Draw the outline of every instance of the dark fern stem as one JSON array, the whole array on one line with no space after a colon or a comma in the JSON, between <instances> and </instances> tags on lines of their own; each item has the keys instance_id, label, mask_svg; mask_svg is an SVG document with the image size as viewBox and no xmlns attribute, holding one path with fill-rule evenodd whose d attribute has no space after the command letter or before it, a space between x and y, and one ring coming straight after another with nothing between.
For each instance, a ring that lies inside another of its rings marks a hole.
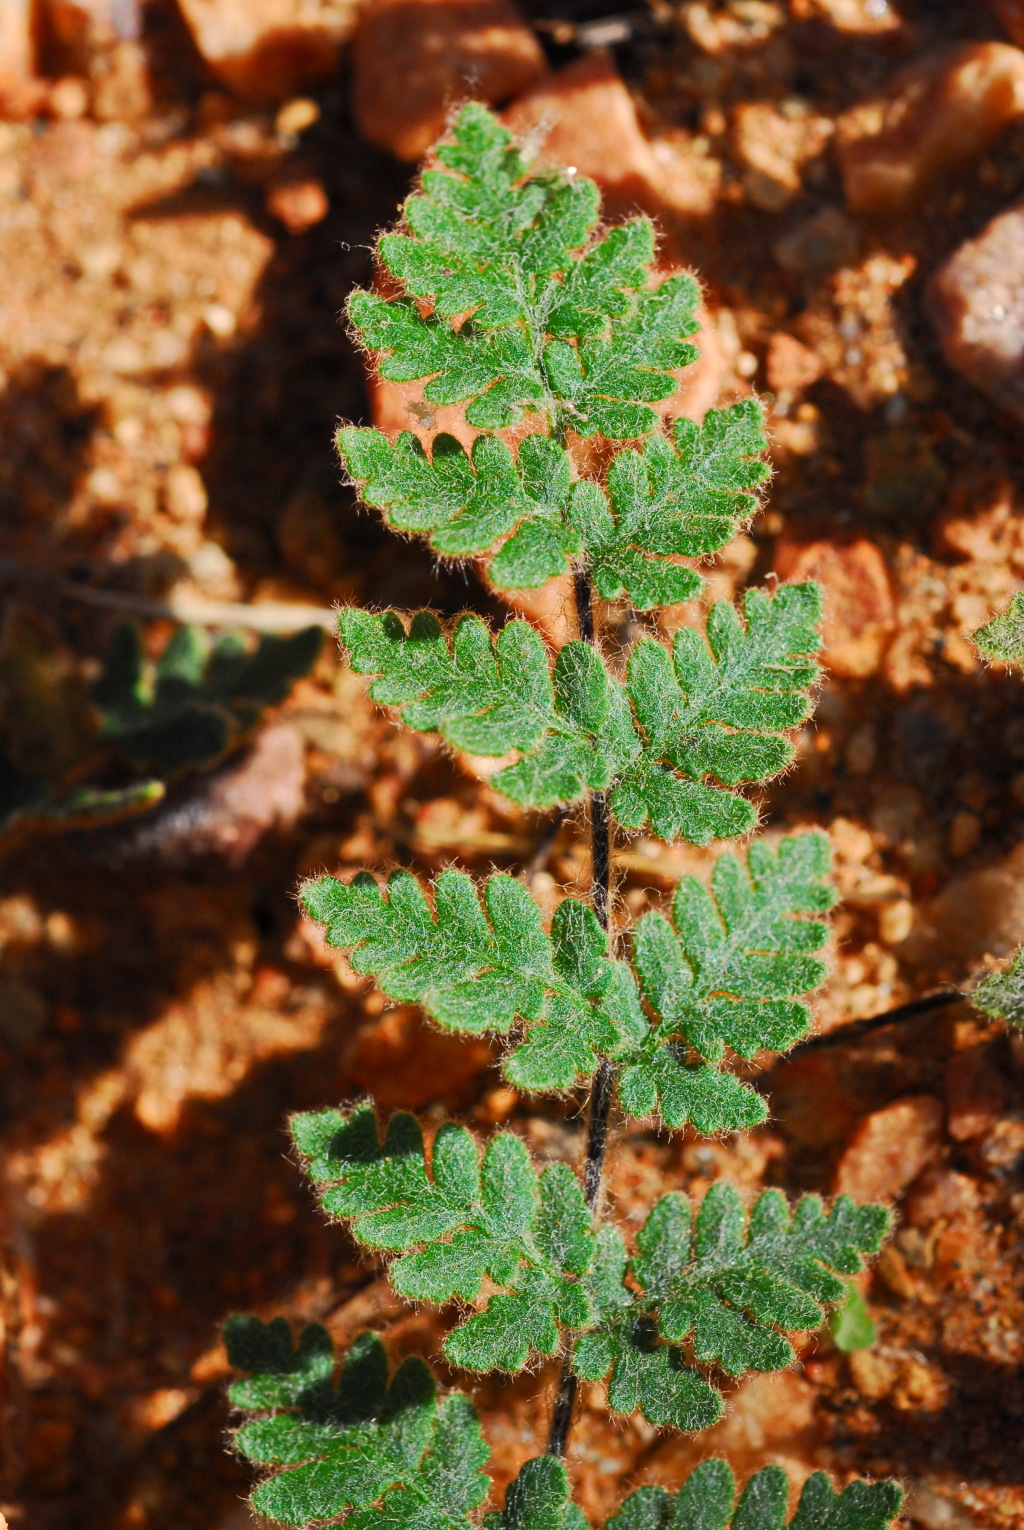
<instances>
[{"instance_id":1,"label":"dark fern stem","mask_svg":"<svg viewBox=\"0 0 1024 1530\"><path fill-rule=\"evenodd\" d=\"M588 1207L596 1208L600 1194L613 1088L613 1069L608 1059L602 1058L592 1081L589 1100L587 1146L584 1170L584 1188ZM589 798L592 863L592 898L595 914L605 931L609 927L611 878L611 830L607 792L592 791ZM564 1455L571 1426L578 1385L572 1366L571 1351L564 1359L553 1411L548 1448L549 1454L559 1457ZM594 645L595 635L592 586L586 568L581 566L575 570L574 583L579 635L581 640Z\"/></svg>"}]
</instances>

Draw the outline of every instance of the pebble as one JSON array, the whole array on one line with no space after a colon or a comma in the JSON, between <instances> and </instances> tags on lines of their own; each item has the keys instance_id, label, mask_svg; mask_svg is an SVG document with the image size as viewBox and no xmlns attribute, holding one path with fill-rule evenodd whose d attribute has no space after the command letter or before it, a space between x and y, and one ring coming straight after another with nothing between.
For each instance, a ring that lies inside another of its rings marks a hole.
<instances>
[{"instance_id":1,"label":"pebble","mask_svg":"<svg viewBox=\"0 0 1024 1530\"><path fill-rule=\"evenodd\" d=\"M815 352L785 331L777 331L770 337L766 361L766 372L768 385L777 396L792 396L813 384L823 373L823 364Z\"/></svg>"},{"instance_id":2,"label":"pebble","mask_svg":"<svg viewBox=\"0 0 1024 1530\"><path fill-rule=\"evenodd\" d=\"M202 477L194 466L184 463L176 463L168 469L163 495L165 511L176 521L185 524L197 524L203 522L208 506L208 496Z\"/></svg>"},{"instance_id":3,"label":"pebble","mask_svg":"<svg viewBox=\"0 0 1024 1530\"><path fill-rule=\"evenodd\" d=\"M597 49L545 78L513 103L504 118L518 134L533 138L540 158L554 164L568 165L595 180L602 189L604 215L615 220L643 211L655 216L674 211L695 216L709 213L714 197L695 164L666 140L652 143L642 129L633 100L609 54Z\"/></svg>"},{"instance_id":4,"label":"pebble","mask_svg":"<svg viewBox=\"0 0 1024 1530\"><path fill-rule=\"evenodd\" d=\"M1024 51L1004 43L989 42L960 45L952 54L944 50L929 55L900 76L887 96L859 104L837 123L836 145L848 208L854 213L895 213L913 208L938 174L970 163L981 155L1009 123L1024 114Z\"/></svg>"},{"instance_id":5,"label":"pebble","mask_svg":"<svg viewBox=\"0 0 1024 1530\"><path fill-rule=\"evenodd\" d=\"M901 958L921 974L937 981L943 974L959 983L986 954L1002 958L1017 948L1024 919L1024 846L1020 846L1001 863L957 876L931 901L917 906L917 921L901 952Z\"/></svg>"},{"instance_id":6,"label":"pebble","mask_svg":"<svg viewBox=\"0 0 1024 1530\"><path fill-rule=\"evenodd\" d=\"M35 51L33 37L33 0L0 0L0 119L19 120L31 116L45 95L45 85L35 77Z\"/></svg>"},{"instance_id":7,"label":"pebble","mask_svg":"<svg viewBox=\"0 0 1024 1530\"><path fill-rule=\"evenodd\" d=\"M939 1153L942 1147L944 1115L942 1103L931 1095L907 1096L862 1119L838 1166L834 1189L836 1194L847 1194L860 1203L893 1198L906 1188Z\"/></svg>"},{"instance_id":8,"label":"pebble","mask_svg":"<svg viewBox=\"0 0 1024 1530\"><path fill-rule=\"evenodd\" d=\"M800 223L777 241L773 247L774 258L785 269L801 276L811 276L853 265L859 252L860 236L857 225L836 207L824 207L817 213Z\"/></svg>"},{"instance_id":9,"label":"pebble","mask_svg":"<svg viewBox=\"0 0 1024 1530\"><path fill-rule=\"evenodd\" d=\"M788 115L766 102L749 102L738 106L734 117L736 150L746 169L742 180L748 201L762 212L777 213L787 206L801 193L803 167L822 153L834 129L831 119L804 111Z\"/></svg>"},{"instance_id":10,"label":"pebble","mask_svg":"<svg viewBox=\"0 0 1024 1530\"><path fill-rule=\"evenodd\" d=\"M835 675L863 678L878 669L895 626L895 605L885 561L877 545L862 538L847 544L824 540L801 545L781 539L776 552L775 567L780 578L797 583L814 579L825 587L824 651L827 669Z\"/></svg>"},{"instance_id":11,"label":"pebble","mask_svg":"<svg viewBox=\"0 0 1024 1530\"><path fill-rule=\"evenodd\" d=\"M404 160L417 162L443 132L454 105L470 96L496 107L519 95L545 73L546 63L538 41L512 0L376 0L362 11L353 49L353 110L360 132L372 143Z\"/></svg>"},{"instance_id":12,"label":"pebble","mask_svg":"<svg viewBox=\"0 0 1024 1530\"><path fill-rule=\"evenodd\" d=\"M1003 409L1024 421L1024 200L996 216L977 237L962 244L938 271L929 286L928 305L947 362Z\"/></svg>"},{"instance_id":13,"label":"pebble","mask_svg":"<svg viewBox=\"0 0 1024 1530\"><path fill-rule=\"evenodd\" d=\"M838 30L846 33L867 34L898 30L902 24L901 18L889 0L791 0L794 20L825 19Z\"/></svg>"},{"instance_id":14,"label":"pebble","mask_svg":"<svg viewBox=\"0 0 1024 1530\"><path fill-rule=\"evenodd\" d=\"M922 1176L920 1184L908 1198L906 1208L906 1218L913 1228L930 1228L934 1223L968 1215L976 1209L979 1199L977 1182L968 1176L947 1168L937 1166L930 1169Z\"/></svg>"},{"instance_id":15,"label":"pebble","mask_svg":"<svg viewBox=\"0 0 1024 1530\"><path fill-rule=\"evenodd\" d=\"M179 0L180 10L201 56L213 72L231 91L247 100L266 102L285 101L306 83L333 75L339 63L341 48L355 29L358 0L321 0L311 7L302 0Z\"/></svg>"},{"instance_id":16,"label":"pebble","mask_svg":"<svg viewBox=\"0 0 1024 1530\"><path fill-rule=\"evenodd\" d=\"M265 202L267 212L287 229L292 235L301 235L324 219L329 211L329 201L325 188L319 179L309 177L296 181L288 181L274 186L268 191Z\"/></svg>"}]
</instances>

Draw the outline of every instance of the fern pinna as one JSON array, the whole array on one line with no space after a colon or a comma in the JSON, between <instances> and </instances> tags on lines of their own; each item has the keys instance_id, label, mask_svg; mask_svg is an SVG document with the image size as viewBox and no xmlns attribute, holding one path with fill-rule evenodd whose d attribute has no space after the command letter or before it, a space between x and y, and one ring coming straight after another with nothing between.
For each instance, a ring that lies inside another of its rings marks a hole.
<instances>
[{"instance_id":1,"label":"fern pinna","mask_svg":"<svg viewBox=\"0 0 1024 1530\"><path fill-rule=\"evenodd\" d=\"M702 846L752 831L758 811L741 789L786 768L816 680L821 593L812 584L748 591L738 608L721 601L667 644L651 633L635 640L621 664L601 650L594 597L638 613L694 599L703 583L691 563L716 552L753 516L766 471L760 406L753 399L668 424L652 405L671 398L694 351L696 285L689 276L653 277L654 229L644 218L601 230L597 187L567 171L535 170L489 111L466 105L379 256L400 296L356 292L349 317L383 378L423 383L427 403L462 406L473 444L347 426L337 433L342 463L367 503L445 556L474 558L498 593L571 577L579 634L554 654L530 622L510 619L497 633L473 615L447 628L431 613L342 611L339 631L350 664L405 725L501 763L490 784L527 809L585 803L593 857L590 901L565 898L547 925L522 878L496 873L481 884L452 868L427 886L407 871L309 882L301 899L329 942L394 1000L415 1001L443 1029L505 1036L504 1073L519 1091L590 1090L586 1162L535 1167L520 1137L506 1130L483 1144L461 1125L444 1124L428 1143L412 1115L380 1116L371 1103L296 1117L293 1139L328 1215L345 1220L358 1244L389 1261L394 1290L413 1301L462 1304L465 1314L443 1345L447 1362L468 1372L519 1372L541 1357L562 1356L546 1454L526 1463L500 1507L483 1515L488 1453L470 1400L457 1391L441 1399L426 1363L408 1358L391 1377L380 1339L363 1334L337 1368L327 1332L237 1317L226 1328L230 1360L249 1375L231 1393L248 1418L234 1437L239 1452L269 1471L254 1491L254 1508L290 1526L325 1520L426 1530L581 1530L564 1461L578 1383L604 1383L609 1408L669 1429L704 1430L723 1414L716 1377L780 1370L795 1358L789 1335L817 1327L888 1231L884 1208L767 1191L749 1206L728 1183L713 1184L698 1205L676 1193L661 1198L631 1242L603 1215L600 1191L610 1115L711 1134L750 1128L766 1118L765 1101L731 1064L791 1047L809 1031L807 996L823 980L830 848L823 835L805 832L718 856L710 880L681 879L668 907L625 929L613 904L612 843L617 827ZM897 1486L854 1482L838 1494L820 1472L806 1483L790 1520L786 1477L770 1466L738 1490L725 1462L707 1461L674 1493L641 1486L608 1524L616 1530L884 1530L900 1510ZM593 435L604 438L602 471L580 444Z\"/></svg>"}]
</instances>

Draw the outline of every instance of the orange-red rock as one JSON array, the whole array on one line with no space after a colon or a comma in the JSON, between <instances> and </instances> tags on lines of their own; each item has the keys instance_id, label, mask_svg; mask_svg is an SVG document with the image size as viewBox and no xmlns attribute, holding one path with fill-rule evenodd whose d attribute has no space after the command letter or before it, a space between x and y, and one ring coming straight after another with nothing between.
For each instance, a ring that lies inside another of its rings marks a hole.
<instances>
[{"instance_id":1,"label":"orange-red rock","mask_svg":"<svg viewBox=\"0 0 1024 1530\"><path fill-rule=\"evenodd\" d=\"M995 1063L989 1048L983 1045L952 1053L947 1064L946 1078L949 1134L957 1141L965 1141L983 1136L1003 1113L1006 1101L1006 1083Z\"/></svg>"},{"instance_id":2,"label":"orange-red rock","mask_svg":"<svg viewBox=\"0 0 1024 1530\"><path fill-rule=\"evenodd\" d=\"M46 88L35 76L35 53L33 31L33 0L0 0L0 118L19 119L30 115L41 103Z\"/></svg>"},{"instance_id":3,"label":"orange-red rock","mask_svg":"<svg viewBox=\"0 0 1024 1530\"><path fill-rule=\"evenodd\" d=\"M181 12L192 34L196 47L214 74L235 93L247 99L271 102L285 99L306 82L331 75L338 66L341 47L354 29L359 0L322 0L312 7L301 0L179 0Z\"/></svg>"},{"instance_id":4,"label":"orange-red rock","mask_svg":"<svg viewBox=\"0 0 1024 1530\"><path fill-rule=\"evenodd\" d=\"M928 296L929 306L947 362L1003 408L1024 420L1024 202L1019 202L992 220L977 237L962 244L933 277Z\"/></svg>"},{"instance_id":5,"label":"orange-red rock","mask_svg":"<svg viewBox=\"0 0 1024 1530\"><path fill-rule=\"evenodd\" d=\"M268 213L283 225L291 234L300 235L323 220L329 211L329 203L326 191L321 181L312 176L298 181L287 181L269 188L265 203Z\"/></svg>"},{"instance_id":6,"label":"orange-red rock","mask_svg":"<svg viewBox=\"0 0 1024 1530\"><path fill-rule=\"evenodd\" d=\"M824 642L826 667L835 674L852 677L868 676L878 668L895 625L895 605L884 558L874 543L861 539L849 543L822 541L801 545L783 540L776 551L775 566L780 578L794 582L814 580L825 586Z\"/></svg>"},{"instance_id":7,"label":"orange-red rock","mask_svg":"<svg viewBox=\"0 0 1024 1530\"><path fill-rule=\"evenodd\" d=\"M362 13L354 45L353 110L359 129L369 141L405 160L418 161L442 133L452 108L469 97L497 106L520 94L546 71L542 50L512 0L374 0Z\"/></svg>"},{"instance_id":8,"label":"orange-red rock","mask_svg":"<svg viewBox=\"0 0 1024 1530\"><path fill-rule=\"evenodd\" d=\"M859 1125L837 1168L834 1190L836 1194L846 1194L860 1202L892 1199L905 1189L938 1154L942 1147L944 1112L941 1102L931 1095L907 1096L864 1118Z\"/></svg>"},{"instance_id":9,"label":"orange-red rock","mask_svg":"<svg viewBox=\"0 0 1024 1530\"><path fill-rule=\"evenodd\" d=\"M792 395L811 385L822 375L823 364L815 352L785 331L778 331L771 336L766 361L766 370L769 387L778 395Z\"/></svg>"},{"instance_id":10,"label":"orange-red rock","mask_svg":"<svg viewBox=\"0 0 1024 1530\"><path fill-rule=\"evenodd\" d=\"M605 214L614 220L643 210L655 216L672 209L693 214L707 213L713 200L708 183L669 145L651 143L641 128L633 100L608 53L596 50L544 79L512 104L504 118L518 134L532 136L540 161L571 166L595 180L603 190Z\"/></svg>"},{"instance_id":11,"label":"orange-red rock","mask_svg":"<svg viewBox=\"0 0 1024 1530\"><path fill-rule=\"evenodd\" d=\"M977 1182L965 1175L944 1167L933 1167L922 1176L919 1184L908 1198L906 1208L906 1219L914 1228L928 1228L938 1221L945 1221L970 1214L977 1208L979 1198Z\"/></svg>"},{"instance_id":12,"label":"orange-red rock","mask_svg":"<svg viewBox=\"0 0 1024 1530\"><path fill-rule=\"evenodd\" d=\"M793 116L785 115L768 102L747 102L737 108L734 120L735 142L738 155L746 167L743 184L748 200L761 211L779 212L801 192L803 167L820 155L833 131L832 119L808 112Z\"/></svg>"},{"instance_id":13,"label":"orange-red rock","mask_svg":"<svg viewBox=\"0 0 1024 1530\"><path fill-rule=\"evenodd\" d=\"M836 143L848 206L854 212L895 212L913 207L934 178L942 171L958 168L979 157L1009 123L1024 113L1024 52L1006 43L967 43L951 53L944 50L927 56L899 77L886 97L860 104L839 120Z\"/></svg>"}]
</instances>

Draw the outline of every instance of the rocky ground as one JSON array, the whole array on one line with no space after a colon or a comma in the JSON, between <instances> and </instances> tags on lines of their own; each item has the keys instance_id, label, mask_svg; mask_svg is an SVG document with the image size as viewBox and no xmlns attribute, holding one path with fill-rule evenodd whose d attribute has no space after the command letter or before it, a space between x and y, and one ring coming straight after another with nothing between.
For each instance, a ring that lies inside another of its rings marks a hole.
<instances>
[{"instance_id":1,"label":"rocky ground","mask_svg":"<svg viewBox=\"0 0 1024 1530\"><path fill-rule=\"evenodd\" d=\"M397 422L406 401L365 395L362 365L336 318L351 285L371 278L370 248L467 79L520 127L547 126L544 151L601 180L614 216L640 206L659 217L665 262L693 265L706 287L703 362L681 409L758 391L770 399L775 475L768 512L718 561L715 594L776 574L819 577L829 590L829 678L794 772L764 795L768 827L821 824L834 836L842 906L820 1024L836 1042L763 1067L775 1114L762 1131L722 1143L633 1131L618 1139L610 1191L628 1225L665 1189L731 1182L877 1195L894 1200L900 1228L865 1289L879 1342L851 1358L816 1336L793 1373L736 1386L726 1422L694 1442L609 1418L586 1396L572 1455L582 1501L596 1520L638 1479L678 1483L684 1467L718 1449L743 1473L766 1462L903 1478L912 1522L928 1530L1021 1524L1024 1154L1020 1051L956 1006L853 1040L840 1027L967 977L1014 947L1024 927L1024 730L1019 677L981 666L965 634L1005 604L1024 574L1024 7L1016 0L660 0L612 15L595 0L384 0L46 1L0 0L0 733L26 767L74 757L75 696L105 653L116 614L80 597L82 586L134 600L371 602L499 612L483 587L383 532L338 483L329 440L337 417ZM228 1454L218 1322L231 1309L324 1319L343 1343L364 1325L387 1327L393 1354L436 1351L440 1320L426 1311L402 1315L339 1229L325 1228L285 1147L287 1113L356 1096L522 1131L541 1158L579 1153L579 1101L541 1108L502 1086L488 1045L446 1039L331 961L293 903L297 878L324 867L519 868L543 851L534 888L549 901L587 880L580 826L515 812L430 741L396 733L328 652L254 742L214 774L184 779L150 815L101 830L19 833L0 848L0 1088L4 1150L1 1295L7 1335L0 1510L24 1530L242 1530L247 1471ZM536 1376L476 1386L501 1483L544 1438L546 1401ZM706 857L635 839L616 854L621 908L633 916ZM145 642L157 653L172 624L149 619Z\"/></svg>"}]
</instances>

